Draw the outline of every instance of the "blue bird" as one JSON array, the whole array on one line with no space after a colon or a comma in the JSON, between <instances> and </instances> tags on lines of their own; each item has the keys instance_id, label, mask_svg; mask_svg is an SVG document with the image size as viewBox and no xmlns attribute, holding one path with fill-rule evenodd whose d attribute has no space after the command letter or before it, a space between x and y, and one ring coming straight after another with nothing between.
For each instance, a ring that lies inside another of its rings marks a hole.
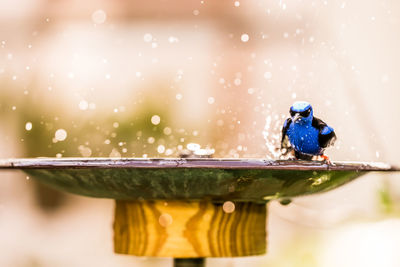
<instances>
[{"instance_id":1,"label":"blue bird","mask_svg":"<svg viewBox=\"0 0 400 267\"><path fill-rule=\"evenodd\" d=\"M313 116L313 110L311 105L308 102L300 101L293 104L290 109L290 118L286 119L283 126L282 131L281 149L286 149L286 153L294 149L295 158L298 159L311 160L313 156L320 156L328 162L330 162L328 157L324 155L324 149L334 144L336 137L334 130L323 121Z\"/></svg>"}]
</instances>

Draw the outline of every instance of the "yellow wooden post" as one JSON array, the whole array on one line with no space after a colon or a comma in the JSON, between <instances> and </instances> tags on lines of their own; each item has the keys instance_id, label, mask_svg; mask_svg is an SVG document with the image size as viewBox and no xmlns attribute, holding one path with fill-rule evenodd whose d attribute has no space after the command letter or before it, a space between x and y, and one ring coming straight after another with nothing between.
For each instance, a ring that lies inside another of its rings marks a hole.
<instances>
[{"instance_id":1,"label":"yellow wooden post","mask_svg":"<svg viewBox=\"0 0 400 267\"><path fill-rule=\"evenodd\" d=\"M114 252L139 256L186 258L219 257L238 257L264 254L266 250L266 204L238 202L237 203L227 202L225 204L208 201L125 201L117 200L116 204L114 228Z\"/></svg>"}]
</instances>

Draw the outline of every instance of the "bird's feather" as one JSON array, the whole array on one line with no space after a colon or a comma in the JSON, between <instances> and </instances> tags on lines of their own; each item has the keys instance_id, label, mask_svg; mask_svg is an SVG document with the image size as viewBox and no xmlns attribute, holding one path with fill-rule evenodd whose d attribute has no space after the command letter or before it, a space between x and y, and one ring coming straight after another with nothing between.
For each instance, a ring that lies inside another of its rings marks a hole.
<instances>
[{"instance_id":1,"label":"bird's feather","mask_svg":"<svg viewBox=\"0 0 400 267\"><path fill-rule=\"evenodd\" d=\"M292 122L292 120L293 119L289 118L285 120L282 130L281 148L289 148L291 147L288 136L287 135L287 131L289 127Z\"/></svg>"},{"instance_id":2,"label":"bird's feather","mask_svg":"<svg viewBox=\"0 0 400 267\"><path fill-rule=\"evenodd\" d=\"M318 141L321 148L325 148L331 145L333 145L336 139L336 135L333 129L320 119L315 117L313 117L312 125L313 127L318 129L319 130Z\"/></svg>"}]
</instances>

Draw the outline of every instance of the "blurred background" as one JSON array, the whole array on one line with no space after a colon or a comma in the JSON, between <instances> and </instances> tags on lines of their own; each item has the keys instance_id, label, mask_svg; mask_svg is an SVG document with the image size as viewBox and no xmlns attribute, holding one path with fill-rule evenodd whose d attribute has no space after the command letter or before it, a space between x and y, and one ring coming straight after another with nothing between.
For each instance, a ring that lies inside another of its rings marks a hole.
<instances>
[{"instance_id":1,"label":"blurred background","mask_svg":"<svg viewBox=\"0 0 400 267\"><path fill-rule=\"evenodd\" d=\"M248 157L277 158L281 127L291 104L298 99L312 102L315 114L335 128L339 140L327 153L333 160L382 161L399 165L400 74L400 2L393 0L365 1L291 0L253 0L241 1L177 0L129 1L93 0L87 1L65 0L2 0L0 7L0 157L175 157L190 143L197 143L206 148L215 149L214 157ZM400 240L400 176L392 174L370 174L339 189L321 195L297 198L287 207L274 202L269 205L269 250L266 256L234 259L208 259L208 266L400 266L400 255L397 251ZM2 172L0 179L0 266L171 266L171 259L147 259L112 254L113 201L64 194L43 186L21 173Z\"/></svg>"}]
</instances>

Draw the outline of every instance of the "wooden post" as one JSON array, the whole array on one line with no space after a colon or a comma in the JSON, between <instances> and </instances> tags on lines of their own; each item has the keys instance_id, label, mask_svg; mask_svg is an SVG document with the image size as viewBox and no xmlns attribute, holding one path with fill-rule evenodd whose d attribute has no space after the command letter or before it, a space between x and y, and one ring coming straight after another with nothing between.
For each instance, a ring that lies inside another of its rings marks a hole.
<instances>
[{"instance_id":1,"label":"wooden post","mask_svg":"<svg viewBox=\"0 0 400 267\"><path fill-rule=\"evenodd\" d=\"M188 258L217 257L238 257L264 254L266 250L266 205L247 202L231 203L233 202L215 203L208 201L125 201L117 200L116 204L114 228L114 252L138 256L161 257Z\"/></svg>"}]
</instances>

